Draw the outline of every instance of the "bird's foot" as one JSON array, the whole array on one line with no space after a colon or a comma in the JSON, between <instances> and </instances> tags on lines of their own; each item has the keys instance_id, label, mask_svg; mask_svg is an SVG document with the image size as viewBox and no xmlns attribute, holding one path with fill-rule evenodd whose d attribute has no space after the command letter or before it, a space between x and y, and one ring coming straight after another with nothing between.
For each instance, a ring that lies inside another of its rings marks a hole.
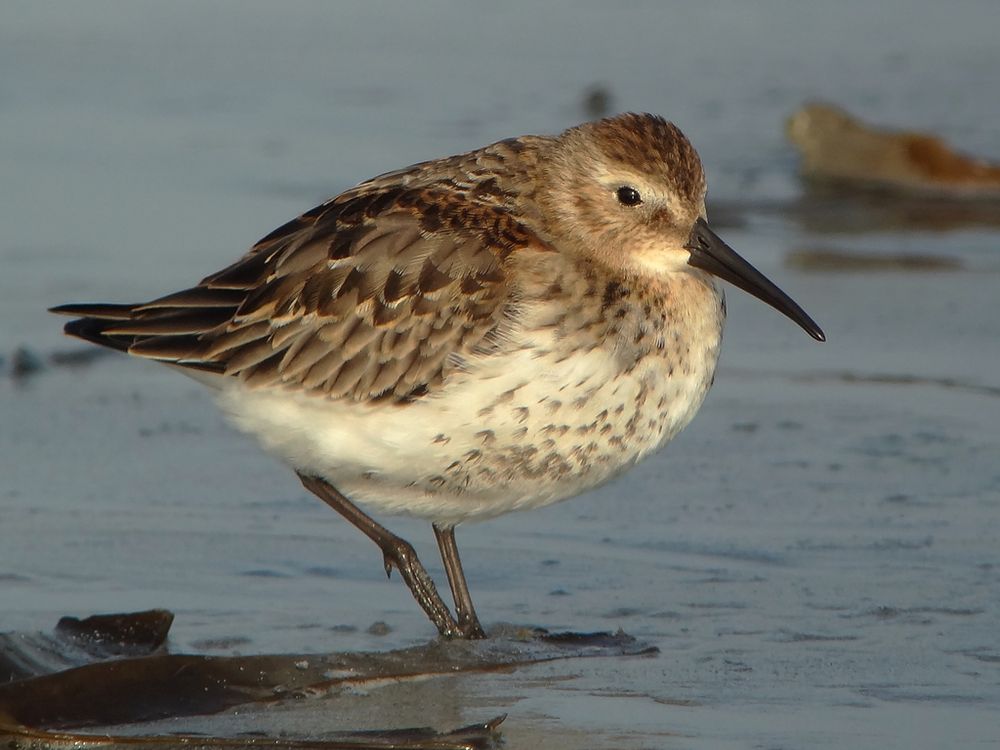
<instances>
[{"instance_id":1,"label":"bird's foot","mask_svg":"<svg viewBox=\"0 0 1000 750\"><path fill-rule=\"evenodd\" d=\"M486 639L487 635L474 613L469 617L460 612L458 618L458 628L460 629L462 637L469 640L475 640Z\"/></svg>"},{"instance_id":2,"label":"bird's foot","mask_svg":"<svg viewBox=\"0 0 1000 750\"><path fill-rule=\"evenodd\" d=\"M414 549L407 541L397 537L382 547L385 569L389 577L394 568L398 571L418 603L434 624L442 636L451 638L460 637L470 638L485 637L485 635L469 635L456 621L438 593L433 580L425 570ZM478 632L482 634L482 628L475 622Z\"/></svg>"}]
</instances>

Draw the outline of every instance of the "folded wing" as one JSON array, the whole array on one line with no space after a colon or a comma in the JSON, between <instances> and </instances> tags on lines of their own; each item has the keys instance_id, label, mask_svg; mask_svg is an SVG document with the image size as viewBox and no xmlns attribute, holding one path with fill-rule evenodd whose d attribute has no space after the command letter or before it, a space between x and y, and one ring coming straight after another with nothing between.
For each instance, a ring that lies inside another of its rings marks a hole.
<instances>
[{"instance_id":1,"label":"folded wing","mask_svg":"<svg viewBox=\"0 0 1000 750\"><path fill-rule=\"evenodd\" d=\"M430 187L383 186L353 190L310 211L265 237L236 263L202 280L197 286L139 305L86 304L60 306L53 311L80 317L65 326L68 334L139 356L241 379L250 386L291 388L358 400L381 398L412 399L435 389L453 369L498 345L505 316L512 315L513 292L506 267L513 251L545 245L500 205L476 202L459 191Z\"/></svg>"}]
</instances>

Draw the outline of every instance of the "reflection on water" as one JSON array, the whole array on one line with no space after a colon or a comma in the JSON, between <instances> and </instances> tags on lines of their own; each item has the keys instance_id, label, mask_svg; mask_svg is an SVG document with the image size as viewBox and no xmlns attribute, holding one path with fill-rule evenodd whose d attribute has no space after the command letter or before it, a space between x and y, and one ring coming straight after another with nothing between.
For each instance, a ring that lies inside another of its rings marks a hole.
<instances>
[{"instance_id":1,"label":"reflection on water","mask_svg":"<svg viewBox=\"0 0 1000 750\"><path fill-rule=\"evenodd\" d=\"M790 252L786 258L786 266L793 269L816 272L843 271L855 272L862 271L892 271L896 272L945 271L961 270L962 266L960 259L939 256L906 254L881 254L846 251L829 248L804 248Z\"/></svg>"},{"instance_id":2,"label":"reflection on water","mask_svg":"<svg viewBox=\"0 0 1000 750\"><path fill-rule=\"evenodd\" d=\"M818 233L883 232L925 230L945 232L971 228L1000 228L1000 199L955 199L940 197L907 196L875 189L865 190L854 188L846 189L838 185L807 182L802 196L788 207L787 215L807 230Z\"/></svg>"},{"instance_id":3,"label":"reflection on water","mask_svg":"<svg viewBox=\"0 0 1000 750\"><path fill-rule=\"evenodd\" d=\"M965 199L902 195L896 192L874 189L866 189L829 182L805 181L801 195L793 199L757 201L753 200L710 203L708 212L715 224L721 215L723 222L739 225L749 215L771 216L791 221L802 230L819 234L846 234L885 233L904 231L931 231L944 232L968 229L1000 229L1000 199Z\"/></svg>"},{"instance_id":4,"label":"reflection on water","mask_svg":"<svg viewBox=\"0 0 1000 750\"><path fill-rule=\"evenodd\" d=\"M831 383L891 387L910 386L935 388L994 398L1000 397L1000 386L988 385L958 378L947 378L923 376L913 374L871 373L848 371L821 371L792 373L770 370L753 370L746 368L727 368L728 373L743 378L786 380L793 382L815 384Z\"/></svg>"}]
</instances>

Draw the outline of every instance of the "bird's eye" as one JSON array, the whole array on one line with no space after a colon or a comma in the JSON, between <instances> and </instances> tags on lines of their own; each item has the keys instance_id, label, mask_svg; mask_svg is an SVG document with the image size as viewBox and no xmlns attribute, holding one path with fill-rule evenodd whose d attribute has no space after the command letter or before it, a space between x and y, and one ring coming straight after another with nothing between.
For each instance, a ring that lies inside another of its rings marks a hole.
<instances>
[{"instance_id":1,"label":"bird's eye","mask_svg":"<svg viewBox=\"0 0 1000 750\"><path fill-rule=\"evenodd\" d=\"M618 188L616 192L616 196L619 202L624 206L633 207L643 203L642 198L639 192L635 188L625 185Z\"/></svg>"}]
</instances>

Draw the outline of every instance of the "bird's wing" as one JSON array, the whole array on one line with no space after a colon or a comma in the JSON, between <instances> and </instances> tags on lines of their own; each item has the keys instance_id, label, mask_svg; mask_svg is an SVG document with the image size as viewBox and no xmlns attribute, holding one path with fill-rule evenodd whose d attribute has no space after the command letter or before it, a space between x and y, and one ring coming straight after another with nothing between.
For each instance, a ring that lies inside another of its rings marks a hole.
<instances>
[{"instance_id":1,"label":"bird's wing","mask_svg":"<svg viewBox=\"0 0 1000 750\"><path fill-rule=\"evenodd\" d=\"M242 259L189 289L140 305L65 305L53 311L82 317L66 325L67 333L140 356L238 378L253 386L281 386L361 401L385 397L408 400L433 390L453 370L477 354L486 354L498 344L498 331L510 310L513 288L507 261L513 252L529 248L548 249L544 242L495 202L478 201L467 193L441 187L408 187L397 184L355 188L295 219L258 242Z\"/></svg>"}]
</instances>

